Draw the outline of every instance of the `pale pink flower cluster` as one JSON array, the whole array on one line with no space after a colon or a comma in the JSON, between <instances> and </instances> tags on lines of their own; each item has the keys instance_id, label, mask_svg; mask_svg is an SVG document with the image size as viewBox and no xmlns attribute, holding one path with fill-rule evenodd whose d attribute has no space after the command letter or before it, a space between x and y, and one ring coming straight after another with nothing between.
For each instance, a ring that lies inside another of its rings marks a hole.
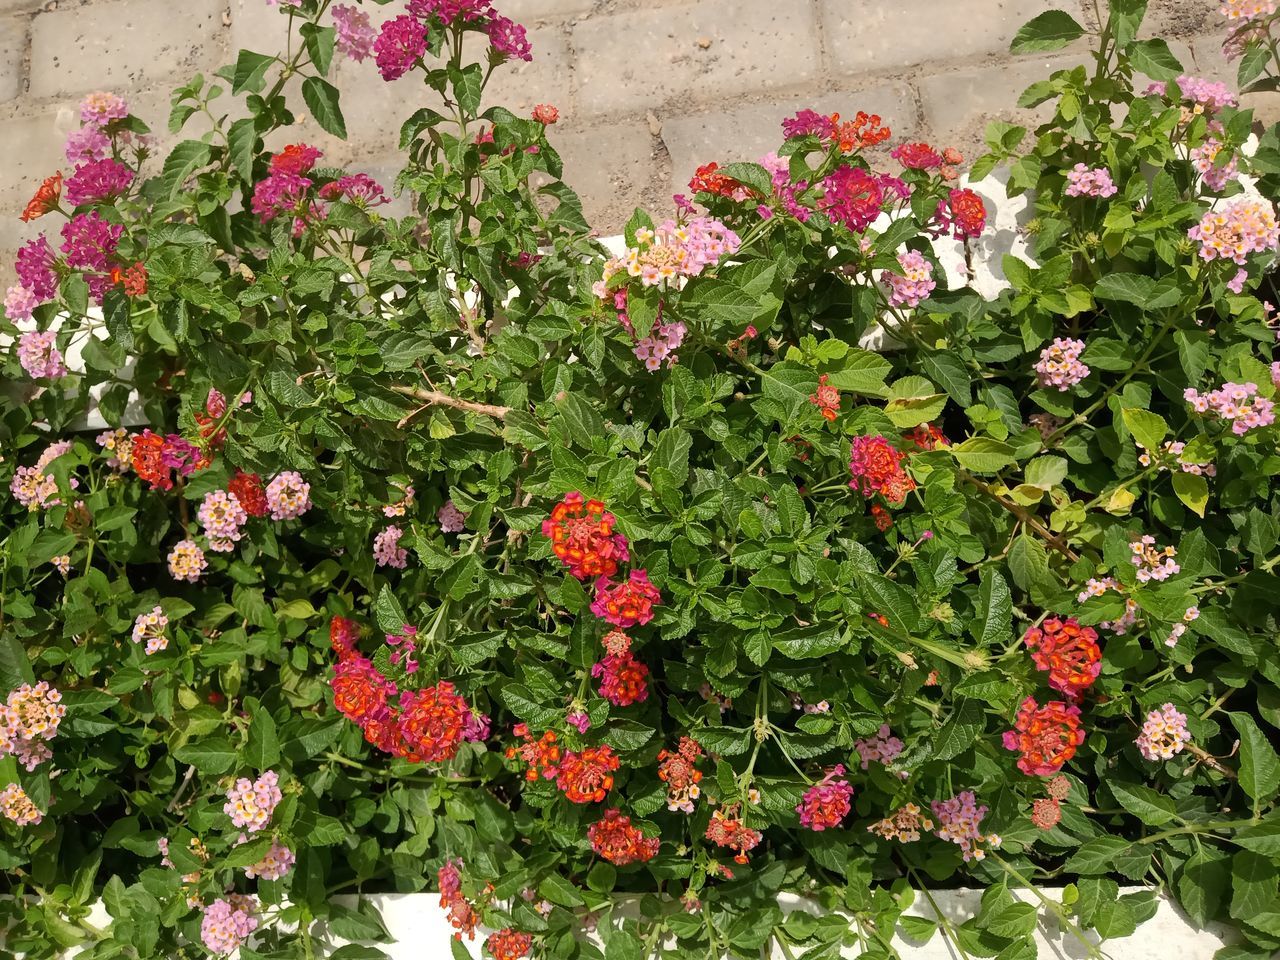
<instances>
[{"instance_id":1,"label":"pale pink flower cluster","mask_svg":"<svg viewBox=\"0 0 1280 960\"><path fill-rule=\"evenodd\" d=\"M1194 106L1192 110L1183 109L1183 123L1198 115L1216 112L1225 106L1234 107L1238 105L1238 99L1230 87L1225 83L1187 75L1180 75L1176 80L1177 88L1180 92L1182 100L1191 102ZM1148 95L1155 93L1164 96L1169 96L1169 84L1162 82L1150 84L1146 91Z\"/></svg>"},{"instance_id":2,"label":"pale pink flower cluster","mask_svg":"<svg viewBox=\"0 0 1280 960\"><path fill-rule=\"evenodd\" d=\"M687 326L679 320L667 323L655 322L648 336L637 341L634 350L635 356L643 362L647 370L655 372L666 362L668 366L673 365L677 360L676 350L680 347L687 332Z\"/></svg>"},{"instance_id":3,"label":"pale pink flower cluster","mask_svg":"<svg viewBox=\"0 0 1280 960\"><path fill-rule=\"evenodd\" d=\"M259 921L254 914L257 908L256 898L234 893L216 900L205 908L201 924L201 937L206 947L212 952L219 955L229 954L244 944L259 925Z\"/></svg>"},{"instance_id":4,"label":"pale pink flower cluster","mask_svg":"<svg viewBox=\"0 0 1280 960\"><path fill-rule=\"evenodd\" d=\"M889 840L896 840L900 842L916 842L921 838L921 831L931 831L934 825L932 820L922 814L922 809L914 803L906 803L903 807L895 811L888 817L869 826L868 831Z\"/></svg>"},{"instance_id":5,"label":"pale pink flower cluster","mask_svg":"<svg viewBox=\"0 0 1280 960\"><path fill-rule=\"evenodd\" d=\"M1280 389L1280 361L1271 363L1270 372L1273 385L1279 389Z\"/></svg>"},{"instance_id":6,"label":"pale pink flower cluster","mask_svg":"<svg viewBox=\"0 0 1280 960\"><path fill-rule=\"evenodd\" d=\"M167 558L168 566L171 576L177 580L183 580L193 583L197 582L207 567L207 562L204 552L193 540L185 539L175 544Z\"/></svg>"},{"instance_id":7,"label":"pale pink flower cluster","mask_svg":"<svg viewBox=\"0 0 1280 960\"><path fill-rule=\"evenodd\" d=\"M399 569L404 569L407 565L408 554L406 549L399 545L399 541L403 534L401 528L393 524L375 536L373 550L375 562L378 566L388 566Z\"/></svg>"},{"instance_id":8,"label":"pale pink flower cluster","mask_svg":"<svg viewBox=\"0 0 1280 960\"><path fill-rule=\"evenodd\" d=\"M336 4L331 9L336 34L335 45L338 52L349 59L360 62L372 55L374 42L377 35L370 23L369 14L351 5Z\"/></svg>"},{"instance_id":9,"label":"pale pink flower cluster","mask_svg":"<svg viewBox=\"0 0 1280 960\"><path fill-rule=\"evenodd\" d=\"M35 805L20 785L16 783L10 783L0 791L0 814L20 826L35 825L40 823L43 818L43 814Z\"/></svg>"},{"instance_id":10,"label":"pale pink flower cluster","mask_svg":"<svg viewBox=\"0 0 1280 960\"><path fill-rule=\"evenodd\" d=\"M437 511L437 518L442 532L449 533L461 532L464 528L467 515L459 509L450 499Z\"/></svg>"},{"instance_id":11,"label":"pale pink flower cluster","mask_svg":"<svg viewBox=\"0 0 1280 960\"><path fill-rule=\"evenodd\" d=\"M886 271L882 276L882 280L889 288L889 306L906 306L912 308L917 307L921 301L927 298L936 287L936 283L932 278L932 265L919 251L908 251L898 255L900 273Z\"/></svg>"},{"instance_id":12,"label":"pale pink flower cluster","mask_svg":"<svg viewBox=\"0 0 1280 960\"><path fill-rule=\"evenodd\" d=\"M720 221L706 217L696 217L683 224L668 220L659 225L656 231L640 227L635 234L636 246L629 248L624 258L611 258L604 266L603 278L593 288L596 296L604 300L609 294L607 287L610 279L616 274L624 271L631 277L640 279L643 286L656 286L680 277L695 277L704 269L737 252L740 244L739 237Z\"/></svg>"},{"instance_id":13,"label":"pale pink flower cluster","mask_svg":"<svg viewBox=\"0 0 1280 960\"><path fill-rule=\"evenodd\" d=\"M1131 561L1137 569L1136 575L1139 582L1163 581L1180 572L1180 567L1175 559L1177 553L1176 548L1169 546L1158 548L1152 535L1144 535L1130 544L1131 554Z\"/></svg>"},{"instance_id":14,"label":"pale pink flower cluster","mask_svg":"<svg viewBox=\"0 0 1280 960\"><path fill-rule=\"evenodd\" d=\"M861 769L867 770L872 761L888 766L903 752L904 744L900 739L891 735L890 727L886 724L881 726L874 736L855 740L854 747L861 759Z\"/></svg>"},{"instance_id":15,"label":"pale pink flower cluster","mask_svg":"<svg viewBox=\"0 0 1280 960\"><path fill-rule=\"evenodd\" d=\"M277 521L300 517L311 507L310 486L296 471L286 471L279 474L268 484L265 493L272 518Z\"/></svg>"},{"instance_id":16,"label":"pale pink flower cluster","mask_svg":"<svg viewBox=\"0 0 1280 960\"><path fill-rule=\"evenodd\" d=\"M215 490L206 494L197 513L198 520L204 528L211 549L217 552L230 552L241 538L243 525L247 522L248 516L236 494L223 490Z\"/></svg>"},{"instance_id":17,"label":"pale pink flower cluster","mask_svg":"<svg viewBox=\"0 0 1280 960\"><path fill-rule=\"evenodd\" d=\"M1243 196L1227 202L1217 208L1206 211L1198 225L1189 229L1188 236L1201 244L1200 257L1208 262L1217 259L1229 260L1243 267L1249 254L1273 251L1280 247L1280 228L1271 202L1262 198Z\"/></svg>"},{"instance_id":18,"label":"pale pink flower cluster","mask_svg":"<svg viewBox=\"0 0 1280 960\"><path fill-rule=\"evenodd\" d=\"M71 447L70 441L60 441L49 445L34 465L27 467L18 467L10 483L10 490L15 499L30 511L54 507L63 504L58 492L56 478L43 472L51 462L69 451ZM72 491L78 489L80 481L70 476L67 484Z\"/></svg>"},{"instance_id":19,"label":"pale pink flower cluster","mask_svg":"<svg viewBox=\"0 0 1280 960\"><path fill-rule=\"evenodd\" d=\"M1202 464L1182 460L1181 456L1185 449L1185 443L1178 441L1165 441L1158 455L1158 469L1164 471L1169 469L1168 461L1176 461L1182 472L1194 475L1203 475L1209 477L1216 477L1216 467L1213 463ZM1139 454L1138 461L1143 466L1150 466L1153 462L1151 454L1143 447L1143 452Z\"/></svg>"},{"instance_id":20,"label":"pale pink flower cluster","mask_svg":"<svg viewBox=\"0 0 1280 960\"><path fill-rule=\"evenodd\" d=\"M1078 162L1066 175L1067 185L1064 192L1067 196L1078 197L1085 196L1089 197L1108 198L1119 192L1107 167L1089 168L1082 162Z\"/></svg>"},{"instance_id":21,"label":"pale pink flower cluster","mask_svg":"<svg viewBox=\"0 0 1280 960\"><path fill-rule=\"evenodd\" d=\"M282 798L278 783L278 775L273 771L267 770L254 781L240 777L227 792L227 800L222 810L231 818L234 825L251 833L258 832L266 827L275 808Z\"/></svg>"},{"instance_id":22,"label":"pale pink flower cluster","mask_svg":"<svg viewBox=\"0 0 1280 960\"><path fill-rule=\"evenodd\" d=\"M42 301L28 289L20 284L16 284L7 289L4 301L4 308L6 317L13 321L27 320L31 317L34 310Z\"/></svg>"},{"instance_id":23,"label":"pale pink flower cluster","mask_svg":"<svg viewBox=\"0 0 1280 960\"><path fill-rule=\"evenodd\" d=\"M245 876L250 879L259 878L269 880L276 880L282 878L296 862L295 854L277 840L273 840L272 847L261 861L245 868Z\"/></svg>"},{"instance_id":24,"label":"pale pink flower cluster","mask_svg":"<svg viewBox=\"0 0 1280 960\"><path fill-rule=\"evenodd\" d=\"M122 473L131 470L132 440L130 432L122 427L102 432L96 438L96 443L108 454L107 467Z\"/></svg>"},{"instance_id":25,"label":"pale pink flower cluster","mask_svg":"<svg viewBox=\"0 0 1280 960\"><path fill-rule=\"evenodd\" d=\"M1090 374L1090 368L1079 360L1086 347L1085 341L1056 337L1052 344L1042 350L1039 360L1034 366L1041 387L1055 387L1060 391L1066 391L1072 386L1084 380Z\"/></svg>"},{"instance_id":26,"label":"pale pink flower cluster","mask_svg":"<svg viewBox=\"0 0 1280 960\"><path fill-rule=\"evenodd\" d=\"M111 139L95 124L87 124L70 132L65 142L65 156L69 163L91 162L103 159L111 155Z\"/></svg>"},{"instance_id":27,"label":"pale pink flower cluster","mask_svg":"<svg viewBox=\"0 0 1280 960\"><path fill-rule=\"evenodd\" d=\"M56 345L56 334L51 331L27 331L20 336L18 348L18 358L24 370L34 379L55 379L68 375L68 370L61 354Z\"/></svg>"},{"instance_id":28,"label":"pale pink flower cluster","mask_svg":"<svg viewBox=\"0 0 1280 960\"><path fill-rule=\"evenodd\" d=\"M1220 8L1221 14L1231 20L1248 20L1267 16L1277 11L1277 0L1222 0Z\"/></svg>"},{"instance_id":29,"label":"pale pink flower cluster","mask_svg":"<svg viewBox=\"0 0 1280 960\"><path fill-rule=\"evenodd\" d=\"M1201 145L1192 149L1190 153L1190 159L1194 168L1210 189L1216 192L1222 191L1228 183L1238 179L1239 173L1237 159L1233 154L1226 163L1221 165L1217 163L1219 153L1223 150L1223 146L1217 139L1210 137Z\"/></svg>"},{"instance_id":30,"label":"pale pink flower cluster","mask_svg":"<svg viewBox=\"0 0 1280 960\"><path fill-rule=\"evenodd\" d=\"M70 555L56 555L50 559L50 564L53 565L64 578L68 576L71 568L71 560Z\"/></svg>"},{"instance_id":31,"label":"pale pink flower cluster","mask_svg":"<svg viewBox=\"0 0 1280 960\"><path fill-rule=\"evenodd\" d=\"M58 691L50 687L47 681L41 681L34 686L25 684L9 694L5 703L0 705L0 755L13 755L29 772L53 755L45 743L53 739L67 710Z\"/></svg>"},{"instance_id":32,"label":"pale pink flower cluster","mask_svg":"<svg viewBox=\"0 0 1280 960\"><path fill-rule=\"evenodd\" d=\"M407 486L403 488L404 496L398 502L384 505L382 509L383 515L389 518L404 516L407 509L412 507L415 501L415 489L411 486Z\"/></svg>"},{"instance_id":33,"label":"pale pink flower cluster","mask_svg":"<svg viewBox=\"0 0 1280 960\"><path fill-rule=\"evenodd\" d=\"M1180 753L1191 740L1191 736L1186 727L1187 717L1170 703L1166 703L1158 710L1153 710L1148 713L1140 734L1135 741L1143 757L1149 761L1168 760Z\"/></svg>"},{"instance_id":34,"label":"pale pink flower cluster","mask_svg":"<svg viewBox=\"0 0 1280 960\"><path fill-rule=\"evenodd\" d=\"M1270 399L1259 396L1257 383L1249 382L1241 384L1226 382L1217 390L1201 394L1193 388L1187 388L1184 392L1184 398L1197 413L1211 412L1221 419L1231 422L1233 433L1241 437L1250 430L1270 425L1275 422L1274 403Z\"/></svg>"},{"instance_id":35,"label":"pale pink flower cluster","mask_svg":"<svg viewBox=\"0 0 1280 960\"><path fill-rule=\"evenodd\" d=\"M994 834L983 835L979 829L981 821L988 811L988 807L975 805L975 796L972 791L964 791L945 801L933 801L931 805L933 812L940 822L935 832L940 839L947 840L960 846L964 861L985 859L985 850L978 845L984 843L997 848L1000 844L1000 837Z\"/></svg>"},{"instance_id":36,"label":"pale pink flower cluster","mask_svg":"<svg viewBox=\"0 0 1280 960\"><path fill-rule=\"evenodd\" d=\"M1183 616L1183 622L1174 625L1171 630L1170 634L1164 642L1167 647L1175 647L1179 639L1185 632L1189 623L1197 619L1200 614L1199 608L1193 605L1187 608Z\"/></svg>"},{"instance_id":37,"label":"pale pink flower cluster","mask_svg":"<svg viewBox=\"0 0 1280 960\"><path fill-rule=\"evenodd\" d=\"M128 106L124 99L113 93L98 91L88 94L82 101L80 107L81 123L102 127L117 119L122 119L128 115Z\"/></svg>"},{"instance_id":38,"label":"pale pink flower cluster","mask_svg":"<svg viewBox=\"0 0 1280 960\"><path fill-rule=\"evenodd\" d=\"M139 615L135 620L132 632L132 642L137 643L146 642L145 653L149 656L166 649L169 641L166 632L169 621L160 605L155 605L151 611Z\"/></svg>"}]
</instances>

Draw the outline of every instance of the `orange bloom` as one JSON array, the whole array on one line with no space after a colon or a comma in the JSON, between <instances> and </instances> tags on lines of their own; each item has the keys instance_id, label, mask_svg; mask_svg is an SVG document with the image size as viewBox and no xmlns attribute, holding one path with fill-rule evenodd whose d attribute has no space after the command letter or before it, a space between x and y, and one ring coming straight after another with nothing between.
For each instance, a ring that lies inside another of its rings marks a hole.
<instances>
[{"instance_id":1,"label":"orange bloom","mask_svg":"<svg viewBox=\"0 0 1280 960\"><path fill-rule=\"evenodd\" d=\"M571 802L583 804L603 801L614 784L613 772L619 769L620 761L607 744L586 748L580 752L567 751L558 769L556 779L557 786Z\"/></svg>"},{"instance_id":2,"label":"orange bloom","mask_svg":"<svg viewBox=\"0 0 1280 960\"><path fill-rule=\"evenodd\" d=\"M1032 652L1032 658L1038 669L1049 672L1049 685L1073 699L1077 698L1095 682L1101 670L1101 651L1097 641L1097 632L1091 627L1082 627L1075 618L1049 618L1039 627L1031 627L1022 638Z\"/></svg>"},{"instance_id":3,"label":"orange bloom","mask_svg":"<svg viewBox=\"0 0 1280 960\"><path fill-rule=\"evenodd\" d=\"M595 852L609 862L619 866L648 861L656 855L660 846L660 838L647 838L639 828L633 826L629 817L621 814L620 810L614 808L606 811L602 819L588 828L587 835Z\"/></svg>"},{"instance_id":4,"label":"orange bloom","mask_svg":"<svg viewBox=\"0 0 1280 960\"><path fill-rule=\"evenodd\" d=\"M853 120L841 122L839 113L831 115L832 140L837 142L841 151L847 153L883 142L891 136L890 128L881 125L881 117L877 115L869 115L860 110Z\"/></svg>"},{"instance_id":5,"label":"orange bloom","mask_svg":"<svg viewBox=\"0 0 1280 960\"><path fill-rule=\"evenodd\" d=\"M828 383L829 378L827 374L820 375L818 390L808 398L810 403L818 407L821 414L826 421L835 421L840 409L840 397L839 390Z\"/></svg>"},{"instance_id":6,"label":"orange bloom","mask_svg":"<svg viewBox=\"0 0 1280 960\"><path fill-rule=\"evenodd\" d=\"M619 563L629 560L627 540L623 535L614 533L615 517L606 511L603 503L597 500L585 500L580 492L575 491L565 495L562 501L553 508L550 518L543 521L542 528L543 535L551 538L553 552L568 567L570 574L582 580L613 576L617 572Z\"/></svg>"},{"instance_id":7,"label":"orange bloom","mask_svg":"<svg viewBox=\"0 0 1280 960\"><path fill-rule=\"evenodd\" d=\"M56 208L60 199L62 184L62 175L60 170L43 181L19 218L24 222L29 222L50 212Z\"/></svg>"}]
</instances>

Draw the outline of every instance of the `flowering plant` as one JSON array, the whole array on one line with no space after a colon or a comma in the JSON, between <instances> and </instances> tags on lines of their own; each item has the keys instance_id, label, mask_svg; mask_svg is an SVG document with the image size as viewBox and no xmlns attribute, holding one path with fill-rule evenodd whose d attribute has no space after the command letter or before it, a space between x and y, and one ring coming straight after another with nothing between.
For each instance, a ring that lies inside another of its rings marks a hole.
<instances>
[{"instance_id":1,"label":"flowering plant","mask_svg":"<svg viewBox=\"0 0 1280 960\"><path fill-rule=\"evenodd\" d=\"M547 104L526 118L484 103L486 81L505 61L533 56L523 30L483 0L407 0L376 31L364 6L279 0L290 54L239 53L236 63L174 91L171 129L203 127L154 164L147 124L111 93L89 96L60 171L40 184L23 218L53 227L22 248L6 303L0 521L0 846L7 948L35 959L86 941L89 960L118 956L314 957L318 923L361 945L386 937L375 909L333 894L432 890L457 931L455 956L477 937L490 957L758 956L765 946L826 958L848 943L884 958L896 924L917 940L939 932L963 953L1023 958L1042 910L1091 953L1153 913L1156 890L1120 896L1121 881L1162 887L1196 920L1231 920L1244 936L1230 958L1265 957L1280 944L1278 608L1273 262L1279 242L1280 132L1259 130L1228 88L1187 76L1162 40L1136 40L1144 3L1113 0L1093 62L1033 85L1022 102L1056 104L1028 149L1025 129L996 123L967 186L954 149L896 143L886 173L863 154L893 137L881 117L798 113L760 163L706 164L668 212L634 213L613 256L595 241L561 172ZM320 127L344 135L339 95L326 78L335 54L357 60L429 100L402 127L406 164L393 185L324 164L321 150L288 137L291 79ZM1267 82L1275 3L1225 4L1244 84ZM903 916L914 895L943 883L983 886L982 912L964 922ZM983 298L973 278L991 263L997 213L1025 193L1028 214L999 266L1005 289ZM1085 34L1068 14L1051 10L1019 31L1015 52L1051 50ZM783 912L781 892L814 898L828 913ZM388 214L390 193L409 197L405 216ZM333 956L377 957L375 946L351 946ZM219 109L227 86L244 108ZM99 899L113 922L87 919Z\"/></svg>"}]
</instances>

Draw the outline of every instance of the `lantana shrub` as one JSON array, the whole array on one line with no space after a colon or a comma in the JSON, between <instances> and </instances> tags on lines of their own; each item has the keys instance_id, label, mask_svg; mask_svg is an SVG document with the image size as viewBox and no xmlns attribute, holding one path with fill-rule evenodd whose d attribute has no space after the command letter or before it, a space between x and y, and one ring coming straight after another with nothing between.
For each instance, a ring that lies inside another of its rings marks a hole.
<instances>
[{"instance_id":1,"label":"lantana shrub","mask_svg":"<svg viewBox=\"0 0 1280 960\"><path fill-rule=\"evenodd\" d=\"M234 64L175 90L169 128L188 137L155 159L148 123L110 92L86 98L61 171L50 171L23 216L44 231L21 249L4 303L0 605L0 860L5 951L37 959L81 943L88 957L315 957L322 929L355 942L334 957L374 957L386 931L362 893L430 891L456 928L455 957L474 943L494 958L835 957L845 944L887 958L894 932L947 938L961 955L1024 958L1042 916L1097 955L1097 940L1131 933L1167 893L1196 921L1229 921L1242 935L1225 958L1264 958L1280 946L1277 604L1276 295L1268 275L1279 244L1280 135L1260 128L1228 87L1188 75L1162 40L1136 40L1144 3L1116 0L1102 19L1091 62L1032 85L1022 105L1052 104L1052 118L1034 131L996 123L966 187L955 149L893 140L891 118L799 112L760 163L705 164L669 209L634 213L615 256L594 240L554 150L553 104L524 117L483 103L486 80L508 60L534 56L523 29L482 0L408 0L376 30L361 4L279 0L283 56L242 51ZM340 167L290 132L295 87L316 125L343 137L343 111L328 75L336 55L361 62L422 106L403 125L404 169L392 184ZM1223 3L1242 85L1268 89L1278 74L1274 3ZM953 885L983 887L982 911L965 922L902 916L914 897ZM1018 32L1014 52L1054 50L1086 34L1067 13L1050 11ZM1026 195L1013 253L991 264L999 205ZM984 300L966 278L995 266L1008 289ZM779 895L800 894L822 908L785 913ZM408 216L387 215L394 194L410 198Z\"/></svg>"}]
</instances>

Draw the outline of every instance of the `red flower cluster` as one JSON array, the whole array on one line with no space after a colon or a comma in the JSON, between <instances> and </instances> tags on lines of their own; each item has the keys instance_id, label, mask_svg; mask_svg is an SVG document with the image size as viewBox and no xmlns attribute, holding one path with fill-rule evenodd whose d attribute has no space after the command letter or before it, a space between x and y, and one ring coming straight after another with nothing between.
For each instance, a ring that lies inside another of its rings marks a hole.
<instances>
[{"instance_id":1,"label":"red flower cluster","mask_svg":"<svg viewBox=\"0 0 1280 960\"><path fill-rule=\"evenodd\" d=\"M514 727L514 734L524 741L519 747L508 747L504 754L509 759L520 758L528 767L524 778L529 782L536 782L539 778L551 780L556 777L561 754L557 741L557 735L552 731L545 732L538 741L533 740L527 724L521 723Z\"/></svg>"},{"instance_id":2,"label":"red flower cluster","mask_svg":"<svg viewBox=\"0 0 1280 960\"><path fill-rule=\"evenodd\" d=\"M512 928L505 928L490 935L484 945L494 960L518 960L527 956L533 943L530 934L517 931Z\"/></svg>"},{"instance_id":3,"label":"red flower cluster","mask_svg":"<svg viewBox=\"0 0 1280 960\"><path fill-rule=\"evenodd\" d=\"M878 503L872 505L870 512L874 523L877 529L882 532L889 530L893 524L891 513Z\"/></svg>"},{"instance_id":4,"label":"red flower cluster","mask_svg":"<svg viewBox=\"0 0 1280 960\"><path fill-rule=\"evenodd\" d=\"M905 471L902 466L904 455L891 444L888 439L880 435L854 437L851 446L850 470L853 478L849 486L868 497L878 493L892 503L901 503L915 486L915 482Z\"/></svg>"},{"instance_id":5,"label":"red flower cluster","mask_svg":"<svg viewBox=\"0 0 1280 960\"><path fill-rule=\"evenodd\" d=\"M626 537L614 533L615 517L606 511L603 503L597 500L586 501L580 492L575 491L565 495L562 501L553 508L550 518L542 522L543 535L551 538L553 552L568 567L571 574L581 580L613 576L618 571L618 564L629 560Z\"/></svg>"},{"instance_id":6,"label":"red flower cluster","mask_svg":"<svg viewBox=\"0 0 1280 960\"><path fill-rule=\"evenodd\" d=\"M693 803L700 795L699 784L703 775L694 765L702 754L702 749L696 741L688 737L682 737L675 752L662 749L657 758L659 763L658 778L668 785L667 808L671 811L681 811L688 814L693 814Z\"/></svg>"},{"instance_id":7,"label":"red flower cluster","mask_svg":"<svg viewBox=\"0 0 1280 960\"><path fill-rule=\"evenodd\" d=\"M637 660L629 650L618 654L610 654L592 667L592 677L602 678L599 690L601 696L615 706L625 707L646 700L648 696L647 682L650 669L642 662Z\"/></svg>"},{"instance_id":8,"label":"red flower cluster","mask_svg":"<svg viewBox=\"0 0 1280 960\"><path fill-rule=\"evenodd\" d=\"M893 149L891 156L907 169L928 170L943 166L943 158L929 143L919 142L901 144Z\"/></svg>"},{"instance_id":9,"label":"red flower cluster","mask_svg":"<svg viewBox=\"0 0 1280 960\"><path fill-rule=\"evenodd\" d=\"M699 167L689 182L689 189L695 192L703 192L736 199L741 193L745 192L743 186L737 181L719 172L719 164L713 161Z\"/></svg>"},{"instance_id":10,"label":"red flower cluster","mask_svg":"<svg viewBox=\"0 0 1280 960\"><path fill-rule=\"evenodd\" d=\"M132 437L131 452L131 463L136 474L150 485L151 489L170 490L173 486L170 468L164 462L165 438L152 432L148 427L143 433Z\"/></svg>"},{"instance_id":11,"label":"red flower cluster","mask_svg":"<svg viewBox=\"0 0 1280 960\"><path fill-rule=\"evenodd\" d=\"M63 178L60 170L44 180L26 206L19 218L26 223L45 215L56 208L60 200Z\"/></svg>"},{"instance_id":12,"label":"red flower cluster","mask_svg":"<svg viewBox=\"0 0 1280 960\"><path fill-rule=\"evenodd\" d=\"M449 921L456 931L454 938L460 940L465 935L472 941L480 916L471 903L462 893L460 868L463 861L448 858L438 871L438 881L440 892L440 906L445 910Z\"/></svg>"},{"instance_id":13,"label":"red flower cluster","mask_svg":"<svg viewBox=\"0 0 1280 960\"><path fill-rule=\"evenodd\" d=\"M270 173L275 174L282 173L296 176L300 176L310 171L323 152L306 144L293 144L287 146L280 152L272 156L270 163Z\"/></svg>"},{"instance_id":14,"label":"red flower cluster","mask_svg":"<svg viewBox=\"0 0 1280 960\"><path fill-rule=\"evenodd\" d=\"M531 115L532 119L544 125L551 125L556 123L559 118L559 113L558 108L553 105L543 104L536 104Z\"/></svg>"},{"instance_id":15,"label":"red flower cluster","mask_svg":"<svg viewBox=\"0 0 1280 960\"><path fill-rule=\"evenodd\" d=\"M252 517L259 517L266 516L269 509L264 487L261 477L255 473L246 473L237 469L236 474L227 486L228 491L236 496L245 512Z\"/></svg>"},{"instance_id":16,"label":"red flower cluster","mask_svg":"<svg viewBox=\"0 0 1280 960\"><path fill-rule=\"evenodd\" d=\"M743 865L747 862L747 852L758 845L763 835L758 831L747 827L743 821L738 818L736 808L714 811L705 833L705 838L720 846L736 851L734 861Z\"/></svg>"},{"instance_id":17,"label":"red flower cluster","mask_svg":"<svg viewBox=\"0 0 1280 960\"><path fill-rule=\"evenodd\" d=\"M819 377L819 384L815 392L808 398L809 402L819 408L821 415L828 421L835 421L840 409L840 397L839 390L828 383L829 377L826 373Z\"/></svg>"},{"instance_id":18,"label":"red flower cluster","mask_svg":"<svg viewBox=\"0 0 1280 960\"><path fill-rule=\"evenodd\" d=\"M603 801L614 784L613 772L619 769L620 761L608 744L584 748L581 752L566 751L556 771L556 785L571 802L583 804Z\"/></svg>"},{"instance_id":19,"label":"red flower cluster","mask_svg":"<svg viewBox=\"0 0 1280 960\"><path fill-rule=\"evenodd\" d=\"M940 202L934 218L943 234L950 230L956 238L961 240L978 237L985 228L987 212L981 197L970 188L950 190L947 200Z\"/></svg>"},{"instance_id":20,"label":"red flower cluster","mask_svg":"<svg viewBox=\"0 0 1280 960\"><path fill-rule=\"evenodd\" d=\"M133 266L127 268L113 267L110 272L110 278L112 285L121 285L126 296L135 298L146 295L148 288L148 276L145 266L141 261L136 261Z\"/></svg>"},{"instance_id":21,"label":"red flower cluster","mask_svg":"<svg viewBox=\"0 0 1280 960\"><path fill-rule=\"evenodd\" d=\"M653 606L661 602L661 593L649 582L646 570L631 570L629 580L613 585L605 576L596 581L596 594L591 606L592 612L598 617L620 628L647 624L653 617Z\"/></svg>"},{"instance_id":22,"label":"red flower cluster","mask_svg":"<svg viewBox=\"0 0 1280 960\"><path fill-rule=\"evenodd\" d=\"M358 656L355 645L359 638L360 632L359 626L356 622L341 616L335 616L331 619L330 630L331 647L337 655L340 662Z\"/></svg>"},{"instance_id":23,"label":"red flower cluster","mask_svg":"<svg viewBox=\"0 0 1280 960\"><path fill-rule=\"evenodd\" d=\"M341 658L334 670L334 676L331 682L335 708L350 720L363 728L373 719L388 712L388 700L397 693L395 684L382 675L367 658L353 654Z\"/></svg>"},{"instance_id":24,"label":"red flower cluster","mask_svg":"<svg viewBox=\"0 0 1280 960\"><path fill-rule=\"evenodd\" d=\"M1085 734L1081 726L1079 707L1060 701L1051 701L1040 707L1034 697L1027 697L1019 708L1014 731L1007 731L1003 737L1004 748L1020 752L1017 767L1030 776L1045 776L1055 773L1074 756L1079 745L1084 742Z\"/></svg>"},{"instance_id":25,"label":"red flower cluster","mask_svg":"<svg viewBox=\"0 0 1280 960\"><path fill-rule=\"evenodd\" d=\"M883 126L880 115L869 115L862 111L858 111L853 120L841 121L838 113L831 115L832 129L829 139L838 144L841 151L847 153L884 142L892 135L888 126Z\"/></svg>"},{"instance_id":26,"label":"red flower cluster","mask_svg":"<svg viewBox=\"0 0 1280 960\"><path fill-rule=\"evenodd\" d=\"M1075 618L1061 619L1049 618L1039 627L1031 627L1022 638L1032 652L1032 658L1038 669L1049 672L1049 685L1074 700L1093 684L1101 671L1101 651L1097 642L1097 632L1091 627L1082 627Z\"/></svg>"},{"instance_id":27,"label":"red flower cluster","mask_svg":"<svg viewBox=\"0 0 1280 960\"><path fill-rule=\"evenodd\" d=\"M465 700L455 692L454 685L448 681L440 681L435 686L402 695L401 701L402 711L399 722L401 741L397 754L413 762L443 762L453 758L464 740L464 733L471 719L472 713Z\"/></svg>"},{"instance_id":28,"label":"red flower cluster","mask_svg":"<svg viewBox=\"0 0 1280 960\"><path fill-rule=\"evenodd\" d=\"M656 855L660 846L660 838L647 838L639 828L632 825L630 817L622 815L620 810L613 808L606 810L602 819L588 828L587 834L595 853L617 866L623 866L633 863L646 862Z\"/></svg>"}]
</instances>

